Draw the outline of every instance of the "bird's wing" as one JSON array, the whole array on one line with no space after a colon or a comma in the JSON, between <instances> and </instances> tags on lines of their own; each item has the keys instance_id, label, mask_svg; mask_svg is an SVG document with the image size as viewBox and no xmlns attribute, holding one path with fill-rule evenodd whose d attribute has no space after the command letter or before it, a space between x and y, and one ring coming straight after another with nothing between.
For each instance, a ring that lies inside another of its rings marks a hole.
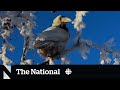
<instances>
[{"instance_id":1,"label":"bird's wing","mask_svg":"<svg viewBox=\"0 0 120 90\"><path fill-rule=\"evenodd\" d=\"M69 33L70 32L68 32L63 29L54 27L51 27L47 29L42 32L36 40L45 41L50 41L61 42L68 41L70 36Z\"/></svg>"}]
</instances>

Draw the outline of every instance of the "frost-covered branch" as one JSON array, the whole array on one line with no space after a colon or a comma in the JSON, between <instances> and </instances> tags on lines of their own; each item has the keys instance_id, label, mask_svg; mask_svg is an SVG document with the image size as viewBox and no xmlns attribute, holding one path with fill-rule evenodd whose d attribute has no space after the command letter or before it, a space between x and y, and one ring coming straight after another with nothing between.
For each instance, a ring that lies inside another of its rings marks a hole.
<instances>
[{"instance_id":1,"label":"frost-covered branch","mask_svg":"<svg viewBox=\"0 0 120 90\"><path fill-rule=\"evenodd\" d=\"M81 42L79 41L81 36L80 36L82 32L82 29L85 28L86 25L85 24L83 21L83 16L87 15L85 14L89 12L87 11L76 11L76 15L74 21L72 23L74 24L74 28L77 30L77 34L75 38L74 39L74 45L70 47L70 48L65 50L62 54L61 56L62 64L65 62L68 62L68 59L66 55L70 52L71 52L75 49L80 46L81 46L83 45L79 43ZM81 54L83 54L82 51Z\"/></svg>"},{"instance_id":2,"label":"frost-covered branch","mask_svg":"<svg viewBox=\"0 0 120 90\"><path fill-rule=\"evenodd\" d=\"M21 63L23 66L26 62L27 65L27 61L30 61L30 60L26 60L26 57L27 51L33 48L34 34L33 36L32 29L34 28L35 24L34 20L35 16L32 14L35 12L31 11L23 11L19 14L20 18L17 19L22 19L20 23L20 21L18 21L19 25L18 23L18 29L20 30L20 34L24 37L24 44L23 53L21 59ZM33 62L33 60L31 60L31 62ZM29 64L31 64L30 62Z\"/></svg>"},{"instance_id":3,"label":"frost-covered branch","mask_svg":"<svg viewBox=\"0 0 120 90\"><path fill-rule=\"evenodd\" d=\"M12 64L12 60L9 59L6 55L6 51L7 45L5 43L2 47L0 57L1 61L2 59L3 65L8 65Z\"/></svg>"},{"instance_id":4,"label":"frost-covered branch","mask_svg":"<svg viewBox=\"0 0 120 90\"><path fill-rule=\"evenodd\" d=\"M0 19L1 23L0 27L1 25L0 29L0 33L1 37L3 40L1 51L0 57L1 61L2 59L3 65L8 65L12 63L12 61L6 56L6 52L7 48L8 47L11 52L12 50L13 52L14 48L7 40L7 39L10 35L12 31L13 25L12 27L11 20L9 17L2 18L1 16L1 18Z\"/></svg>"},{"instance_id":5,"label":"frost-covered branch","mask_svg":"<svg viewBox=\"0 0 120 90\"><path fill-rule=\"evenodd\" d=\"M112 59L114 60L114 65L118 65L120 62L120 50L112 50L113 42L114 42L114 38L112 38L104 43L103 45L98 45L93 42L90 40L83 39L81 36L82 31L83 27L84 29L86 25L85 24L83 21L83 16L85 16L88 11L76 11L76 17L73 22L74 26L74 27L77 31L77 34L75 38L74 39L74 45L64 51L61 56L62 64L64 63L65 64L64 62L67 62L68 60L67 56L66 55L76 49L79 50L80 53L84 60L85 58L85 61L88 57L87 58L87 53L89 53L91 48L94 48L99 50L100 52L100 64L106 64L104 63L110 64ZM112 55L112 58L110 58L110 55Z\"/></svg>"},{"instance_id":6,"label":"frost-covered branch","mask_svg":"<svg viewBox=\"0 0 120 90\"><path fill-rule=\"evenodd\" d=\"M24 62L25 62L26 58L25 59L27 51L33 48L34 38L35 40L33 33L32 32L33 24L32 23L28 21L25 26L25 24L24 23L21 29L21 33L20 31L21 34L24 38L24 44L23 53L21 59L21 63Z\"/></svg>"},{"instance_id":7,"label":"frost-covered branch","mask_svg":"<svg viewBox=\"0 0 120 90\"><path fill-rule=\"evenodd\" d=\"M87 11L76 11L76 16L73 22L74 26L75 29L79 32L84 28L85 28L86 25L85 24L83 21L83 16L87 15L85 14L89 12Z\"/></svg>"},{"instance_id":8,"label":"frost-covered branch","mask_svg":"<svg viewBox=\"0 0 120 90\"><path fill-rule=\"evenodd\" d=\"M32 29L35 25L35 23L33 19L36 17L33 15L34 11L2 11L0 12L1 28L1 36L3 39L4 43L6 43L5 41L7 41L7 37L9 37L12 32L13 27L14 28L18 28L20 30L20 34L24 37L24 47L22 57L22 61L25 60L25 57L28 49L32 48L33 38ZM7 46L11 47L10 50L12 50L12 45L7 43L8 45Z\"/></svg>"}]
</instances>

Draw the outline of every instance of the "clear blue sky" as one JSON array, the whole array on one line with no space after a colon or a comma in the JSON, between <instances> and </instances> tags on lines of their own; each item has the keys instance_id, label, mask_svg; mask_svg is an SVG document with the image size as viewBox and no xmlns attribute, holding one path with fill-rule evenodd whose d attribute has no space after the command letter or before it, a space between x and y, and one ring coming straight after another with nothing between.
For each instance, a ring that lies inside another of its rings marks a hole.
<instances>
[{"instance_id":1,"label":"clear blue sky","mask_svg":"<svg viewBox=\"0 0 120 90\"><path fill-rule=\"evenodd\" d=\"M120 39L119 41L120 32L119 34L120 28L120 11L90 11L90 12L86 14L86 15L83 19L83 20L86 24L86 28L83 30L82 35L85 39L89 39L96 43L101 45L107 40L112 37L114 37L116 42L115 43L115 48L120 48ZM56 13L52 13L49 11L38 11L34 14L36 15L36 19L37 27L35 27L33 31L35 33L33 34L38 34L50 26L51 26L52 22L52 21L55 17L59 15L63 15L68 17L74 20L75 16L75 11L57 11ZM15 51L13 52L7 52L7 56L11 59L12 59L15 64L19 64L22 53L23 45L23 37L19 34L19 30L14 30L11 36L8 38L9 42L15 46ZM80 51L75 50L75 51L69 54L68 55L71 61L71 64L99 64L99 51L96 49L91 49L90 53L88 55L88 60L83 60L79 52ZM33 59L35 60L34 64L39 63L45 60L42 58L37 54L36 50L32 50L27 53L27 59ZM76 31L71 23L70 23L66 26L68 26L71 36L71 38L74 38L76 34ZM60 62L59 60L54 62L57 64L60 64ZM0 39L0 44L1 42L1 37ZM1 48L1 43L0 46ZM1 64L1 60L0 62Z\"/></svg>"}]
</instances>

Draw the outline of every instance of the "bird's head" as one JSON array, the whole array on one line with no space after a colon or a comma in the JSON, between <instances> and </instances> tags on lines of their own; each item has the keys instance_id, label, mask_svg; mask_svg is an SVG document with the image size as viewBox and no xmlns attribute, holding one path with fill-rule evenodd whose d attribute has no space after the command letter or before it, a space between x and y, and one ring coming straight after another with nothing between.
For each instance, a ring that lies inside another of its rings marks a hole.
<instances>
[{"instance_id":1,"label":"bird's head","mask_svg":"<svg viewBox=\"0 0 120 90\"><path fill-rule=\"evenodd\" d=\"M62 27L66 25L66 23L73 21L69 18L64 16L59 15L59 16L56 17L53 21L52 27L53 26L58 27Z\"/></svg>"}]
</instances>

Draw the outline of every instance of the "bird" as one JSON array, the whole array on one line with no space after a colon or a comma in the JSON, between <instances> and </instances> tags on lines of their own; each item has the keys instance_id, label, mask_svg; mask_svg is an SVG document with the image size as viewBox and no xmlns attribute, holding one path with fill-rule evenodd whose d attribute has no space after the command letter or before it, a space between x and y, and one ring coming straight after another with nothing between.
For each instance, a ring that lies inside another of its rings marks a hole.
<instances>
[{"instance_id":1,"label":"bird","mask_svg":"<svg viewBox=\"0 0 120 90\"><path fill-rule=\"evenodd\" d=\"M59 59L61 55L64 51L68 42L70 38L70 34L68 29L66 25L68 23L72 21L71 19L65 16L59 15L53 20L53 21L52 25L46 29L41 32L36 39L34 44L34 48L38 50L38 54L43 57L46 58L47 65L51 65L55 64L53 62L54 59Z\"/></svg>"}]
</instances>

